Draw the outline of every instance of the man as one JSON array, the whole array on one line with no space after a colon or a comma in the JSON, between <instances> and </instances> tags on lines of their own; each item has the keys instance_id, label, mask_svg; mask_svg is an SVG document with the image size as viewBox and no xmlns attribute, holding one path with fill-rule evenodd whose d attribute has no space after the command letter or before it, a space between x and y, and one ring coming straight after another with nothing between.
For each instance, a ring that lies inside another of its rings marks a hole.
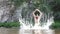
<instances>
[{"instance_id":1,"label":"man","mask_svg":"<svg viewBox=\"0 0 60 34\"><path fill-rule=\"evenodd\" d=\"M42 12L40 10L36 9L33 13L33 17L34 17L35 24L39 24L40 18L41 20Z\"/></svg>"}]
</instances>

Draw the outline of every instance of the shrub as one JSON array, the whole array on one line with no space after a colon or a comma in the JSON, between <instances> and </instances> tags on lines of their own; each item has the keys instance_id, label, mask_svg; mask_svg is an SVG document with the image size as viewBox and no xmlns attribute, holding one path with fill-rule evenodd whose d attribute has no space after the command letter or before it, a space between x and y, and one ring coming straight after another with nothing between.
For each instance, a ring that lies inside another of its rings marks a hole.
<instances>
[{"instance_id":1,"label":"shrub","mask_svg":"<svg viewBox=\"0 0 60 34\"><path fill-rule=\"evenodd\" d=\"M19 27L20 25L20 23L18 22L7 22L1 23L0 21L0 27L8 27L6 28L13 27Z\"/></svg>"}]
</instances>

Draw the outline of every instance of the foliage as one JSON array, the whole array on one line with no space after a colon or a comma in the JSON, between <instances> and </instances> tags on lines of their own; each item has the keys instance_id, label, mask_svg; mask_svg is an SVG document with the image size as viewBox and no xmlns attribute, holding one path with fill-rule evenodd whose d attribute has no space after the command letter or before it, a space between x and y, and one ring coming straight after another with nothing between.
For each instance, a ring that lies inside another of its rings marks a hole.
<instances>
[{"instance_id":1,"label":"foliage","mask_svg":"<svg viewBox=\"0 0 60 34\"><path fill-rule=\"evenodd\" d=\"M57 29L60 28L60 21L59 20L55 20L55 21L56 22L51 25L53 29Z\"/></svg>"},{"instance_id":2,"label":"foliage","mask_svg":"<svg viewBox=\"0 0 60 34\"><path fill-rule=\"evenodd\" d=\"M0 22L0 27L8 27L6 28L15 27L19 27L20 25L20 23L18 22L3 22L5 23Z\"/></svg>"},{"instance_id":3,"label":"foliage","mask_svg":"<svg viewBox=\"0 0 60 34\"><path fill-rule=\"evenodd\" d=\"M9 0L12 4L13 2L15 6L18 7L24 2L28 1L26 0Z\"/></svg>"}]
</instances>

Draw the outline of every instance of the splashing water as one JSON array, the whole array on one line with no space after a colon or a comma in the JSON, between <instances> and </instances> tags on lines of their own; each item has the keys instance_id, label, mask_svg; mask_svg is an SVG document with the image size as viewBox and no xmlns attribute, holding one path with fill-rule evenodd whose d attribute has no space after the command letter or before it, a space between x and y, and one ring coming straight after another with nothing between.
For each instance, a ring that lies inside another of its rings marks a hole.
<instances>
[{"instance_id":1,"label":"splashing water","mask_svg":"<svg viewBox=\"0 0 60 34\"><path fill-rule=\"evenodd\" d=\"M21 28L27 29L49 29L49 27L53 22L54 24L53 17L52 17L46 21L48 22L46 23L42 26L37 26L37 24L34 26L31 24L26 25L23 21L23 20L18 19L20 20L18 21L22 24ZM31 28L31 27L32 27L33 28Z\"/></svg>"},{"instance_id":2,"label":"splashing water","mask_svg":"<svg viewBox=\"0 0 60 34\"><path fill-rule=\"evenodd\" d=\"M21 29L49 29L49 26L53 23L54 23L54 20L53 19L54 17L52 16L52 17L50 17L49 19L46 18L47 19L47 22L45 23L42 26L36 26L39 25L41 22L39 24L35 24L34 26L31 24L32 22L31 21L30 22L24 18L22 19L21 11L22 11L23 7L29 6L27 5L27 3L24 4L24 2L22 6L20 6L20 9L16 11L20 11L18 14L20 16L18 18L19 18L19 21L21 25ZM27 22L25 23L25 22ZM49 16L49 15L48 15ZM31 17L32 17L32 16ZM32 19L32 18L31 18ZM31 23L30 23L31 22Z\"/></svg>"},{"instance_id":3,"label":"splashing water","mask_svg":"<svg viewBox=\"0 0 60 34\"><path fill-rule=\"evenodd\" d=\"M46 24L44 24L42 28L45 29L49 29L49 27L53 22L54 24L54 22L53 18L55 17L50 17L52 18L48 19Z\"/></svg>"},{"instance_id":4,"label":"splashing water","mask_svg":"<svg viewBox=\"0 0 60 34\"><path fill-rule=\"evenodd\" d=\"M36 25L31 28L30 26L33 26L29 24L30 25L27 25L22 22L21 21L20 19L19 22L24 25L21 26L21 28L19 31L19 34L55 34L54 31L54 30L49 29L49 27L54 21L53 22L53 17L52 17L48 20L47 21L46 25L45 23L43 27L39 26Z\"/></svg>"},{"instance_id":5,"label":"splashing water","mask_svg":"<svg viewBox=\"0 0 60 34\"><path fill-rule=\"evenodd\" d=\"M51 31L49 27L52 23L54 23L54 20L53 20L54 17L53 16L49 18L44 18L44 17L46 17L46 16L43 17L43 19L45 19L45 20L42 20L42 21L46 21L47 20L47 22L44 22L44 24L42 26L37 26L38 24L33 25L34 24L33 22L32 12L33 10L28 9L29 7L28 7L28 3L26 3L24 2L16 11L18 12L16 13L18 17L17 18L19 18L19 22L20 22L21 26L20 26L19 34L25 34L26 33L26 34L32 34L33 32L32 31L34 31L35 32L35 34L37 34L36 32L40 32L41 33L40 31L43 30L48 33L44 33L44 34L53 34L53 33L51 33ZM40 21L40 24L41 24L41 21ZM29 32L29 33L26 33L26 32ZM24 9L24 11L23 10ZM30 11L28 12L28 11ZM24 12L26 12L24 13ZM25 13L27 13L25 14ZM30 5L31 6L31 5ZM24 9L25 8L25 9ZM48 15L49 16L49 15ZM33 23L33 24L32 23ZM46 31L45 31L46 30ZM50 32L50 33L49 33Z\"/></svg>"}]
</instances>

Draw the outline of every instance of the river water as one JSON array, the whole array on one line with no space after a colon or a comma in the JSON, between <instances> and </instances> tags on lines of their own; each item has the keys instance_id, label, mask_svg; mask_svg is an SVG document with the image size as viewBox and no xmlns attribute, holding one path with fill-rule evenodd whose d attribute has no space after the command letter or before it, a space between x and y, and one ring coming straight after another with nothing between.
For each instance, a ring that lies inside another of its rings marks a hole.
<instances>
[{"instance_id":1,"label":"river water","mask_svg":"<svg viewBox=\"0 0 60 34\"><path fill-rule=\"evenodd\" d=\"M60 29L52 30L22 30L18 28L0 28L0 34L60 34ZM39 32L41 33L34 33L36 32L40 31Z\"/></svg>"}]
</instances>

